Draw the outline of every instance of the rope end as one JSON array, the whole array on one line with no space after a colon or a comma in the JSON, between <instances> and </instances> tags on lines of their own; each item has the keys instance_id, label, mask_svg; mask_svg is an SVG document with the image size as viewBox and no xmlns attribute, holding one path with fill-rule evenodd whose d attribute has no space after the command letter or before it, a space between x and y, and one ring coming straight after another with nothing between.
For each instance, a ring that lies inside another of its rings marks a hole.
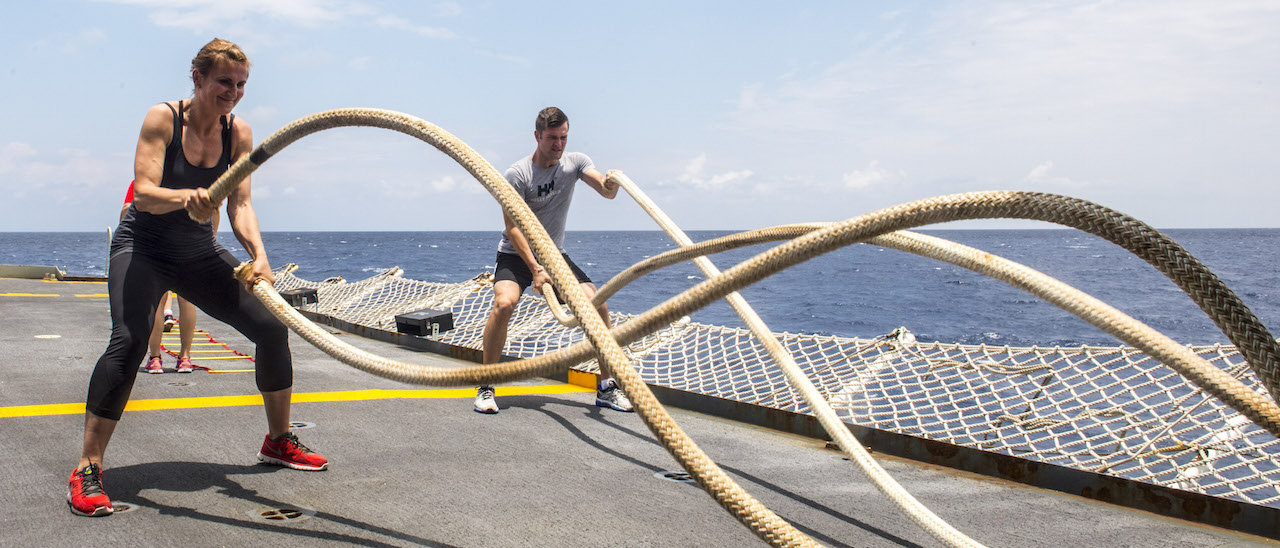
<instances>
[{"instance_id":1,"label":"rope end","mask_svg":"<svg viewBox=\"0 0 1280 548\"><path fill-rule=\"evenodd\" d=\"M252 261L249 262L244 262L235 268L234 273L236 279L245 284L252 274Z\"/></svg>"},{"instance_id":2,"label":"rope end","mask_svg":"<svg viewBox=\"0 0 1280 548\"><path fill-rule=\"evenodd\" d=\"M188 217L192 220L198 223L203 224L209 224L212 218L212 215L201 218L189 212L188 213ZM221 201L215 203L215 211L221 208Z\"/></svg>"}]
</instances>

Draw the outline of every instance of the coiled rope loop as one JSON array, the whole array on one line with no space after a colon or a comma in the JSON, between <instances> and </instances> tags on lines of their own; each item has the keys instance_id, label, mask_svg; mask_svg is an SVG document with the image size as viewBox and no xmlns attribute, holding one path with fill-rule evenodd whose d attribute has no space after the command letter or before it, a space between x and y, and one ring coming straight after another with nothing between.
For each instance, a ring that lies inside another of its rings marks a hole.
<instances>
[{"instance_id":1,"label":"coiled rope loop","mask_svg":"<svg viewBox=\"0 0 1280 548\"><path fill-rule=\"evenodd\" d=\"M527 237L535 257L547 270L573 314L577 317L601 364L609 369L631 399L634 409L654 435L708 494L763 540L777 546L806 546L817 544L756 500L723 472L679 427L648 389L581 289L549 236L528 207L498 172L471 148L441 128L413 116L380 109L339 109L319 113L299 119L268 137L249 155L238 161L209 188L210 197L216 204L225 199L239 183L265 161L291 143L311 133L342 126L369 126L395 130L427 142L459 163L493 195L504 211ZM254 295L270 304L272 289L260 281L253 289ZM277 304L268 306L274 313L285 312ZM297 331L297 325L285 322Z\"/></svg>"},{"instance_id":2,"label":"coiled rope loop","mask_svg":"<svg viewBox=\"0 0 1280 548\"><path fill-rule=\"evenodd\" d=\"M978 218L1024 218L1058 223L1098 235L1135 253L1164 273L1195 300L1240 350L1272 395L1277 393L1277 344L1263 325L1221 281L1181 247L1147 225L1112 210L1082 200L1049 194L1021 192L982 192L944 196L902 204L837 223L798 225L739 234L695 245L656 208L645 207L682 247L630 267L599 291L596 302L601 302L631 279L675 261L694 259L709 275L706 280L608 332L591 301L587 300L541 225L496 170L464 144L443 130L412 116L376 109L344 109L324 112L295 121L263 141L250 156L239 161L210 188L210 196L220 203L239 182L270 156L305 135L328 128L356 125L388 128L417 137L449 155L481 182L529 239L536 257L546 268L588 341L536 358L479 367L440 369L386 360L341 343L290 308L268 284L256 283L252 292L292 329L340 361L374 374L414 384L449 385L500 382L562 370L595 354L630 394L637 411L651 431L710 495L761 538L774 545L808 545L814 542L769 511L733 482L681 431L643 383L620 348L720 298L741 301L735 291L807 259L853 243L868 242L929 256L981 272L1036 294L1081 317L1165 363L1280 438L1280 411L1273 399L1252 390L1155 331L1076 290L1021 265L944 240L898 231L927 224ZM771 354L835 440L893 501L932 535L950 546L979 545L939 520L892 481L861 449L793 360L771 336L757 336L768 347L771 340L779 349ZM743 245L792 238L717 275L704 254ZM644 206L652 203L624 176L616 179ZM748 321L754 331L768 334L767 326ZM742 301L740 315L750 308Z\"/></svg>"}]
</instances>

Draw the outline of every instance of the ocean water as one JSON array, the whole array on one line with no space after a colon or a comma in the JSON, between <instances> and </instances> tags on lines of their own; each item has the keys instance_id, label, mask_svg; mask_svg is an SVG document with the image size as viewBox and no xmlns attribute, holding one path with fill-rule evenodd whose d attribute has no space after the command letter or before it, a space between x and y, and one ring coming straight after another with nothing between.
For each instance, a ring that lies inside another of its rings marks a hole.
<instances>
[{"instance_id":1,"label":"ocean water","mask_svg":"<svg viewBox=\"0 0 1280 548\"><path fill-rule=\"evenodd\" d=\"M976 344L1044 345L1117 344L1115 338L1029 294L968 270L893 250L858 244L817 257L748 287L742 293L773 330L874 338L904 325L921 339ZM1109 242L1072 230L947 230L923 232L952 240L1026 264L1085 291L1183 343L1228 342L1207 317L1180 290L1149 265ZM406 278L437 282L459 282L493 267L499 233L486 232L275 232L262 235L273 267L296 262L300 278L318 280L338 275L353 282L398 265ZM1280 328L1280 229L1214 229L1210 230L1170 230L1165 232L1209 266L1274 333ZM108 234L104 233L0 233L0 264L56 265L71 275L103 276ZM635 262L675 247L658 231L581 231L568 233L565 248L599 285ZM704 279L690 263L652 273L611 298L610 310L638 314ZM716 303L693 314L694 321L737 327L742 323L725 303ZM710 257L723 270L772 246L762 245ZM237 257L248 258L229 232L219 238ZM724 231L690 232L695 242L731 233Z\"/></svg>"}]
</instances>

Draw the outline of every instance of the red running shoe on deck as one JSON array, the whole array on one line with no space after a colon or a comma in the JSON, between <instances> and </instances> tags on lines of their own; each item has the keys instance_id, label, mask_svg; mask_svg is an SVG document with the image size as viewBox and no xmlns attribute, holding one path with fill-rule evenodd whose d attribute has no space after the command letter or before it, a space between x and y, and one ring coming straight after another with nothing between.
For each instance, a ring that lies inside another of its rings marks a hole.
<instances>
[{"instance_id":1,"label":"red running shoe on deck","mask_svg":"<svg viewBox=\"0 0 1280 548\"><path fill-rule=\"evenodd\" d=\"M272 440L269 435L264 439L264 443L258 454L258 458L261 462L289 467L294 469L310 471L319 471L326 470L328 463L327 459L303 445L291 431L276 440Z\"/></svg>"},{"instance_id":2,"label":"red running shoe on deck","mask_svg":"<svg viewBox=\"0 0 1280 548\"><path fill-rule=\"evenodd\" d=\"M97 517L113 514L113 508L107 495L103 492L101 481L102 472L99 465L92 463L83 468L73 471L69 479L68 504L72 513L82 516Z\"/></svg>"}]
</instances>

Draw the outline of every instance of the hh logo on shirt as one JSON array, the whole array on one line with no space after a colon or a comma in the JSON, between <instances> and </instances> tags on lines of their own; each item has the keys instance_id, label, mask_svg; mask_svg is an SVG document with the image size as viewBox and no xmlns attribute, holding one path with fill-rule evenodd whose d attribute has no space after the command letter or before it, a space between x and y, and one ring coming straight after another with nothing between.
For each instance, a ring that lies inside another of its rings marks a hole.
<instances>
[{"instance_id":1,"label":"hh logo on shirt","mask_svg":"<svg viewBox=\"0 0 1280 548\"><path fill-rule=\"evenodd\" d=\"M537 188L537 197L541 197L545 195L549 195L554 190L555 184L554 178L551 182L545 185L539 185Z\"/></svg>"}]
</instances>

